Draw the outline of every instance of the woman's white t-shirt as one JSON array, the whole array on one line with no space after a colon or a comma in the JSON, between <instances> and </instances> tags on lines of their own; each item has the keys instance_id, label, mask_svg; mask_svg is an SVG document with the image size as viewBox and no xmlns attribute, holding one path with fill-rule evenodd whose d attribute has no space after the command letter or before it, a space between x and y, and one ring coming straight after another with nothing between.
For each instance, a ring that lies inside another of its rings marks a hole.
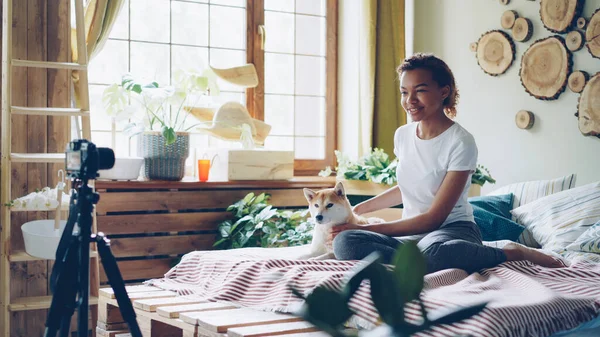
<instances>
[{"instance_id":1,"label":"woman's white t-shirt","mask_svg":"<svg viewBox=\"0 0 600 337\"><path fill-rule=\"evenodd\" d=\"M424 213L429 210L445 176L448 171L469 171L474 172L477 162L478 150L473 136L456 122L441 134L432 139L426 140L418 138L417 133L418 121L397 128L394 138L394 153L398 157L397 176L398 184L402 194L403 206L403 219L410 218ZM468 179L461 196L442 226L458 221L474 221L472 208L468 201L468 193L471 183L471 174Z\"/></svg>"}]
</instances>

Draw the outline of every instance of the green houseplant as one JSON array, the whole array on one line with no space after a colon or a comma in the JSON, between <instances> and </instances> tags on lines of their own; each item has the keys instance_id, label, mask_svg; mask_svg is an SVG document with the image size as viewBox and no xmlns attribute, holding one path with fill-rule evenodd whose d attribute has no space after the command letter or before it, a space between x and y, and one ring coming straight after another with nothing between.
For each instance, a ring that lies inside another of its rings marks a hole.
<instances>
[{"instance_id":1,"label":"green houseplant","mask_svg":"<svg viewBox=\"0 0 600 337\"><path fill-rule=\"evenodd\" d=\"M192 124L188 118L189 114L185 111L184 106L194 106L202 99L210 95L214 95L219 93L214 73L207 71L203 73L179 70L174 73L173 85L164 86L154 81L146 83L142 83L129 74L125 74L119 83L114 84L106 88L103 93L103 103L106 113L117 121L126 123L124 130L125 134L129 136L141 135L138 144L138 155L144 158L143 176L148 179L169 180L180 180L184 177L185 161L189 154L189 135L188 130L202 123Z\"/></svg>"},{"instance_id":2,"label":"green houseplant","mask_svg":"<svg viewBox=\"0 0 600 337\"><path fill-rule=\"evenodd\" d=\"M397 183L396 170L398 162L397 158L390 160L390 157L382 149L374 148L368 153L356 160L352 160L346 155L340 151L336 150L335 152L337 163L335 170L328 166L323 170L319 172L319 176L329 176L335 172L338 179L368 181L381 184L392 185ZM492 177L488 169L482 165L478 164L475 171L472 176L471 181L472 185L477 185L482 186L487 182L494 184L496 181Z\"/></svg>"},{"instance_id":3,"label":"green houseplant","mask_svg":"<svg viewBox=\"0 0 600 337\"><path fill-rule=\"evenodd\" d=\"M298 211L280 210L272 207L268 202L270 195L263 193L259 195L250 193L226 209L232 213L233 218L219 224L217 238L214 246L220 249L227 249L247 247L275 247L305 245L311 242L313 225L308 219L308 209Z\"/></svg>"},{"instance_id":4,"label":"green houseplant","mask_svg":"<svg viewBox=\"0 0 600 337\"><path fill-rule=\"evenodd\" d=\"M338 337L357 336L376 337L380 336L403 337L410 336L414 333L427 330L436 325L454 323L470 317L478 313L484 309L487 303L483 303L468 307L462 308L450 313L445 311L428 313L421 299L421 294L424 284L424 276L426 272L426 260L414 242L409 242L399 247L393 259L393 269L389 269L381 263L379 255L375 253L364 259L340 291L331 290L322 285L316 288L306 297L291 286L292 293L306 301L297 314L332 336ZM357 291L363 280L369 280L372 300L380 316L381 323L372 331L349 332L343 329L344 325L354 313L349 306L349 302L353 295ZM421 309L422 321L418 322L407 321L405 317L405 305L410 302L416 302Z\"/></svg>"},{"instance_id":5,"label":"green houseplant","mask_svg":"<svg viewBox=\"0 0 600 337\"><path fill-rule=\"evenodd\" d=\"M356 160L352 160L345 154L338 150L335 151L337 165L334 170L328 166L318 174L321 176L329 176L334 172L339 179L370 181L376 183L388 185L392 185L396 183L396 173L397 159L390 160L389 156L385 153L383 149L374 148L368 153Z\"/></svg>"},{"instance_id":6,"label":"green houseplant","mask_svg":"<svg viewBox=\"0 0 600 337\"><path fill-rule=\"evenodd\" d=\"M475 171L472 176L471 181L472 184L474 184L482 186L487 182L491 183L492 184L496 183L496 181L491 175L488 169L482 165L478 164Z\"/></svg>"}]
</instances>

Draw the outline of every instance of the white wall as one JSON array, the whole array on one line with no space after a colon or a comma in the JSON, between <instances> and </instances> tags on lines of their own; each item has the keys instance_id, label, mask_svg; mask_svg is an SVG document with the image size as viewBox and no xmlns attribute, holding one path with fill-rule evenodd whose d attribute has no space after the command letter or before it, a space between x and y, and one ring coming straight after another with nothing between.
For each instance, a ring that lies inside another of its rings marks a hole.
<instances>
[{"instance_id":1,"label":"white wall","mask_svg":"<svg viewBox=\"0 0 600 337\"><path fill-rule=\"evenodd\" d=\"M359 126L359 108L360 104L359 95L359 74L358 70L359 62L359 30L357 22L361 19L360 10L361 6L360 1L347 1L339 1L338 45L338 124L337 149L338 149L352 158L357 158L359 155L359 150L360 146L358 134Z\"/></svg>"},{"instance_id":2,"label":"white wall","mask_svg":"<svg viewBox=\"0 0 600 337\"><path fill-rule=\"evenodd\" d=\"M520 59L527 47L536 40L552 35L543 26L539 17L539 1L512 0L508 6L501 5L498 0L414 0L414 52L432 52L444 59L454 71L461 96L459 105L457 121L474 135L479 149L479 162L490 169L493 177L497 179L497 185L486 184L481 192L484 194L496 188L513 182L558 177L572 172L577 173L577 186L600 180L600 139L593 137L584 137L578 130L576 112L578 95L567 89L556 101L540 101L528 95L519 80ZM477 64L475 54L469 50L469 43L479 40L480 35L489 30L500 29L500 17L506 9L516 10L520 16L529 18L533 22L534 36L527 42L516 42L516 59L506 73L497 77L486 75ZM574 70L584 70L593 75L600 70L600 59L593 59L585 47L573 55ZM517 128L514 121L516 112L522 109L535 113L535 124L531 130L523 130ZM600 7L600 0L587 0L583 15L589 18L595 9Z\"/></svg>"}]
</instances>

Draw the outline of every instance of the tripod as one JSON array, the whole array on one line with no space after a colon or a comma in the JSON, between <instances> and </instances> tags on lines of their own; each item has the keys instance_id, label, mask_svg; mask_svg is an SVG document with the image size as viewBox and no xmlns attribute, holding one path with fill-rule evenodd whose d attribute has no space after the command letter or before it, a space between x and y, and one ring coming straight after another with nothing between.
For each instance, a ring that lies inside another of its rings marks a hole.
<instances>
[{"instance_id":1,"label":"tripod","mask_svg":"<svg viewBox=\"0 0 600 337\"><path fill-rule=\"evenodd\" d=\"M78 309L78 337L88 336L89 282L89 264L90 242L96 242L100 258L110 284L113 290L123 318L129 327L132 337L142 337L131 302L126 292L124 283L114 256L109 249L110 241L101 233L91 234L93 204L98 203L99 195L88 186L88 178L83 179L73 179L74 191L77 186L79 191L73 193L70 200L69 215L67 222L56 252L56 260L52 270L50 285L53 295L46 322L45 337L55 337L59 330L59 337L67 337L69 334L71 318L76 308ZM78 224L79 230L74 230L75 224Z\"/></svg>"}]
</instances>

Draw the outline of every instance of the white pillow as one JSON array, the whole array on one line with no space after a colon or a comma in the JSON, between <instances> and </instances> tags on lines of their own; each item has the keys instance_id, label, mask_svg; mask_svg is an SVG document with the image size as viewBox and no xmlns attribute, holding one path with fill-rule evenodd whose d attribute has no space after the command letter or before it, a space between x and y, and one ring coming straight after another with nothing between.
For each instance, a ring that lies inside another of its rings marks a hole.
<instances>
[{"instance_id":1,"label":"white pillow","mask_svg":"<svg viewBox=\"0 0 600 337\"><path fill-rule=\"evenodd\" d=\"M563 177L550 180L544 180L530 181L515 183L499 188L487 194L490 195L501 195L511 193L513 193L513 209L517 208L528 203L551 194L570 189L575 186L576 180L576 174L571 174ZM537 248L541 246L537 243L530 231L526 228L516 241L530 247ZM512 220L518 222L516 218L513 216Z\"/></svg>"},{"instance_id":2,"label":"white pillow","mask_svg":"<svg viewBox=\"0 0 600 337\"><path fill-rule=\"evenodd\" d=\"M539 199L517 208L511 211L519 223L531 231L535 240L545 248L556 250L562 250L575 241L579 236L600 219L600 181L593 183L556 193Z\"/></svg>"},{"instance_id":3,"label":"white pillow","mask_svg":"<svg viewBox=\"0 0 600 337\"><path fill-rule=\"evenodd\" d=\"M515 183L505 186L488 193L488 195L499 195L513 193L513 209L514 209L543 197L575 187L576 179L576 174L571 174L563 177L550 180L544 180L530 181Z\"/></svg>"},{"instance_id":4,"label":"white pillow","mask_svg":"<svg viewBox=\"0 0 600 337\"><path fill-rule=\"evenodd\" d=\"M588 229L572 243L568 247L567 245L567 250L574 251L580 251L594 253L600 253L600 221L599 221Z\"/></svg>"}]
</instances>

